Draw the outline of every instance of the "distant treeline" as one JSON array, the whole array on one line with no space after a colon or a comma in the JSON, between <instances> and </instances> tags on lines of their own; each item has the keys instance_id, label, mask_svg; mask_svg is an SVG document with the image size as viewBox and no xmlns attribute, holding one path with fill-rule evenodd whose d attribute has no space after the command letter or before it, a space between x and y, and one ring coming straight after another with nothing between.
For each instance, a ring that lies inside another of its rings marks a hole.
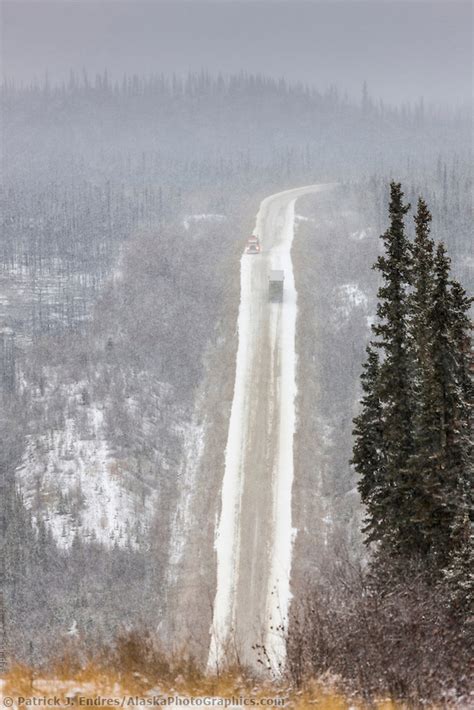
<instances>
[{"instance_id":1,"label":"distant treeline","mask_svg":"<svg viewBox=\"0 0 474 710\"><path fill-rule=\"evenodd\" d=\"M149 75L125 74L119 78L112 77L106 69L101 73L96 73L92 78L85 69L79 72L71 70L68 81L52 83L46 71L42 81L35 79L28 84L18 84L5 77L0 86L0 90L6 100L20 100L23 96L64 97L74 95L89 96L142 97L146 96L207 98L220 96L229 97L245 94L261 99L271 96L287 96L293 99L304 99L316 106L339 107L357 106L364 114L373 113L386 116L397 116L406 120L419 122L431 118L438 120L442 118L467 118L468 109L464 105L453 110L433 104L426 106L422 97L415 103L405 102L399 106L384 102L371 96L366 83L361 86L361 96L359 100L354 99L333 84L322 90L306 83L289 81L284 78L276 78L258 73L241 72L237 74L214 74L204 71L183 75L175 74L153 73Z\"/></svg>"}]
</instances>

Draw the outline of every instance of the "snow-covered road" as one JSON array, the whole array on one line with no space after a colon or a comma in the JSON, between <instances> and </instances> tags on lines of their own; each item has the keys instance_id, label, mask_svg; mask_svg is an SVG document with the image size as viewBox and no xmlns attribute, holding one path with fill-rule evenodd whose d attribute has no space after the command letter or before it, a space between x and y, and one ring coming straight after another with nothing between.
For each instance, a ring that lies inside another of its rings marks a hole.
<instances>
[{"instance_id":1,"label":"snow-covered road","mask_svg":"<svg viewBox=\"0 0 474 710\"><path fill-rule=\"evenodd\" d=\"M290 578L293 535L291 512L291 494L293 478L293 442L295 427L296 366L295 335L297 304L291 257L291 247L294 234L295 202L299 197L333 188L332 184L307 186L271 195L261 202L254 233L260 237L262 253L258 255L243 255L241 261L241 298L238 321L239 338L234 391L227 442L220 517L216 538L217 566L217 584L212 623L209 668L214 669L237 654L241 662L255 664L254 644L263 644L275 670L284 660L284 643L278 628L286 620L290 598ZM285 275L283 303L270 303L268 295L268 276L271 269L282 269Z\"/></svg>"}]
</instances>

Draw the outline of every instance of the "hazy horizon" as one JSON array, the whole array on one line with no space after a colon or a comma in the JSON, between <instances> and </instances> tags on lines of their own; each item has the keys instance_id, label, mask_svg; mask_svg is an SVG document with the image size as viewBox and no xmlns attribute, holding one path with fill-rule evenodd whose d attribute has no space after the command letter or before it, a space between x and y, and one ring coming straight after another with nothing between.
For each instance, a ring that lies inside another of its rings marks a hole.
<instances>
[{"instance_id":1,"label":"hazy horizon","mask_svg":"<svg viewBox=\"0 0 474 710\"><path fill-rule=\"evenodd\" d=\"M470 2L388 0L384 2L341 0L334 2L233 2L188 2L115 2L111 0L36 0L3 1L2 42L3 73L7 78L24 83L43 78L46 72L52 81L66 80L71 70L80 72L84 69L92 76L106 69L116 79L124 74L185 73L199 70L228 74L244 71L299 81L323 90L331 84L352 96L360 95L363 82L367 82L370 94L391 103L412 102L421 98L430 103L457 105L468 103L472 95L472 6Z\"/></svg>"}]
</instances>

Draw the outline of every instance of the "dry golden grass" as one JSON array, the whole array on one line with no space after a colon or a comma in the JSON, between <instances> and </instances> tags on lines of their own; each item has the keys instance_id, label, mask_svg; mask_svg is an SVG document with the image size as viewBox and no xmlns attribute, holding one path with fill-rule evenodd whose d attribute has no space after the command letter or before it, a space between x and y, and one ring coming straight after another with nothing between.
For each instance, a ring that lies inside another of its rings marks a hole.
<instances>
[{"instance_id":1,"label":"dry golden grass","mask_svg":"<svg viewBox=\"0 0 474 710\"><path fill-rule=\"evenodd\" d=\"M330 677L308 683L305 688L298 690L279 683L257 682L253 679L247 679L237 672L230 671L219 676L207 676L196 673L186 677L178 674L172 682L169 678L149 677L139 672L130 670L118 672L106 669L99 663L90 662L83 668L71 667L66 659L56 664L52 674L40 673L22 665L14 665L5 676L4 694L13 697L57 696L63 701L75 694L84 698L133 696L144 697L153 690L152 695L171 696L177 695L183 698L213 697L218 698L284 698L284 704L263 707L281 707L293 710L367 710L404 710L410 706L383 700L369 704L356 697L348 697L337 690L335 682Z\"/></svg>"},{"instance_id":2,"label":"dry golden grass","mask_svg":"<svg viewBox=\"0 0 474 710\"><path fill-rule=\"evenodd\" d=\"M300 689L291 686L284 679L273 681L237 666L229 667L218 675L206 674L195 660L184 652L172 655L157 646L150 634L132 631L117 637L113 645L105 647L91 654L89 649L73 641L64 645L56 658L48 662L47 669L36 669L20 664L13 665L4 677L4 694L13 697L59 697L63 704L70 695L91 699L100 696L107 698L135 697L144 698L152 696L169 697L178 696L182 699L211 697L221 699L250 698L255 700L254 708L259 706L258 700L271 698L285 700L282 705L262 703L260 707L299 710L391 710L408 710L411 706L386 700L368 703L358 696L345 694L338 679L328 673L316 680L309 681ZM172 708L180 705L170 703L168 707ZM250 707L241 703L240 708Z\"/></svg>"}]
</instances>

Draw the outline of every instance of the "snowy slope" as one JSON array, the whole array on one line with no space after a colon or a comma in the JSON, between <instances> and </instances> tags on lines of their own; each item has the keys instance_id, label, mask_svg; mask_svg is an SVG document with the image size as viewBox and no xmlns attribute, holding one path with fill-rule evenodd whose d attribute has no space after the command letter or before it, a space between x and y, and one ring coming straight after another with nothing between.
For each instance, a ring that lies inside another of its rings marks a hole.
<instances>
[{"instance_id":1,"label":"snowy slope","mask_svg":"<svg viewBox=\"0 0 474 710\"><path fill-rule=\"evenodd\" d=\"M127 464L118 460L112 455L107 441L104 419L104 405L81 405L79 412L66 417L63 426L38 435L29 435L23 460L17 472L17 478L27 506L31 508L37 517L43 518L60 546L69 547L76 531L85 539L95 540L106 545L125 545L129 537L132 543L139 540L150 521L155 503L155 495L150 495L144 500L126 488L128 471L123 467ZM75 386L69 386L68 402L80 399L83 387L80 383Z\"/></svg>"}]
</instances>

